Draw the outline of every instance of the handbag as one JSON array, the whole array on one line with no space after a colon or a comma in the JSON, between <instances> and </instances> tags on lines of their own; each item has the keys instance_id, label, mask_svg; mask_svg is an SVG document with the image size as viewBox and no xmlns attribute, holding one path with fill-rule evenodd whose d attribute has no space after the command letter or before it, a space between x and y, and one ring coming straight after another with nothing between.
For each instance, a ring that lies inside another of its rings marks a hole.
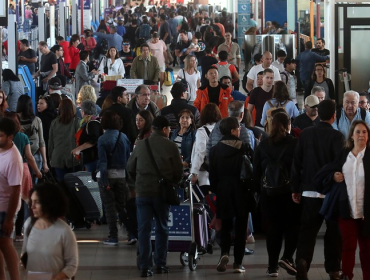
<instances>
[{"instance_id":1,"label":"handbag","mask_svg":"<svg viewBox=\"0 0 370 280\"><path fill-rule=\"evenodd\" d=\"M242 155L242 164L240 176L240 180L243 182L245 182L253 179L253 166L251 158L251 156L247 153Z\"/></svg>"},{"instance_id":2,"label":"handbag","mask_svg":"<svg viewBox=\"0 0 370 280\"><path fill-rule=\"evenodd\" d=\"M180 198L179 198L177 190L178 186L170 181L166 179L161 175L157 165L154 158L154 157L149 143L148 138L144 140L147 148L148 153L154 167L159 178L159 182L161 190L162 198L165 203L169 205L180 205Z\"/></svg>"},{"instance_id":3,"label":"handbag","mask_svg":"<svg viewBox=\"0 0 370 280\"><path fill-rule=\"evenodd\" d=\"M28 254L26 250L21 256L20 259L20 261L23 267L26 268L27 266L28 258ZM27 241L28 243L28 239L30 235L32 229L34 225L35 221L30 220L32 221L31 222L27 230L28 234ZM25 248L27 248L27 244L25 244Z\"/></svg>"}]
</instances>

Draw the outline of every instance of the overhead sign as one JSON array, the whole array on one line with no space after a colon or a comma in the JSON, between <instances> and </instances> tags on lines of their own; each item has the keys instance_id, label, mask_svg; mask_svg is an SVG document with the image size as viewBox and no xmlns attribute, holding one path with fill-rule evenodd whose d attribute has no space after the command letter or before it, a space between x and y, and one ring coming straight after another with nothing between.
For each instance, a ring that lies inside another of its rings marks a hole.
<instances>
[{"instance_id":1,"label":"overhead sign","mask_svg":"<svg viewBox=\"0 0 370 280\"><path fill-rule=\"evenodd\" d=\"M84 10L90 10L90 0L83 0L83 4ZM78 1L78 9L81 10L81 2L80 0L76 0Z\"/></svg>"}]
</instances>

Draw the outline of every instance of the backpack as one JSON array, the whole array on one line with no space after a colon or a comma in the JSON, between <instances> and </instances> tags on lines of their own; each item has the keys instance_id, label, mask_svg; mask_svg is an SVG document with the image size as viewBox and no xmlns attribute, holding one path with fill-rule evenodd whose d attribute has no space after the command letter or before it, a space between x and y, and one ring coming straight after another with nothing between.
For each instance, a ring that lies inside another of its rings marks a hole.
<instances>
[{"instance_id":1,"label":"backpack","mask_svg":"<svg viewBox=\"0 0 370 280\"><path fill-rule=\"evenodd\" d=\"M151 35L150 37L150 31L151 29L149 24L142 24L140 28L139 34L139 38L145 38L146 40L150 39Z\"/></svg>"},{"instance_id":2,"label":"backpack","mask_svg":"<svg viewBox=\"0 0 370 280\"><path fill-rule=\"evenodd\" d=\"M226 32L230 32L232 34L234 30L234 26L231 19L227 19L225 22L224 26L225 32L226 34Z\"/></svg>"},{"instance_id":3,"label":"backpack","mask_svg":"<svg viewBox=\"0 0 370 280\"><path fill-rule=\"evenodd\" d=\"M185 73L184 69L182 69L183 73L183 78L180 78L179 81L180 82L184 84L188 90L189 92L190 90L190 86L186 79ZM190 94L190 92L187 97L187 101L189 101L191 97Z\"/></svg>"},{"instance_id":4,"label":"backpack","mask_svg":"<svg viewBox=\"0 0 370 280\"><path fill-rule=\"evenodd\" d=\"M285 72L280 72L280 75L284 75L285 77L285 83L288 87L288 85L287 85L289 77L288 76Z\"/></svg>"},{"instance_id":5,"label":"backpack","mask_svg":"<svg viewBox=\"0 0 370 280\"><path fill-rule=\"evenodd\" d=\"M164 86L172 86L174 84L175 80L173 72L173 69L171 68L166 68L165 71L165 75Z\"/></svg>"},{"instance_id":6,"label":"backpack","mask_svg":"<svg viewBox=\"0 0 370 280\"><path fill-rule=\"evenodd\" d=\"M270 100L266 102L269 104L270 108L271 109L268 109L266 113L267 117L265 123L265 132L268 134L270 134L272 126L272 112L278 109L283 109L286 113L285 107L288 102L289 101L285 101L285 103L283 104L278 103L276 106L273 105Z\"/></svg>"},{"instance_id":7,"label":"backpack","mask_svg":"<svg viewBox=\"0 0 370 280\"><path fill-rule=\"evenodd\" d=\"M232 78L230 69L229 68L230 64L228 63L224 65L220 65L218 62L216 65L218 69L218 76L220 79L225 76L227 76L231 78Z\"/></svg>"},{"instance_id":8,"label":"backpack","mask_svg":"<svg viewBox=\"0 0 370 280\"><path fill-rule=\"evenodd\" d=\"M209 171L209 165L207 160L205 156L204 161L201 166L200 169L200 171ZM205 130L208 137L207 142L209 139L210 133L211 133L209 129L204 125L203 127Z\"/></svg>"},{"instance_id":9,"label":"backpack","mask_svg":"<svg viewBox=\"0 0 370 280\"><path fill-rule=\"evenodd\" d=\"M339 113L337 113L336 116L336 121L338 127L339 125L339 121L341 117L341 113L342 106L338 106L336 112L341 112ZM360 108L361 119L364 121L365 121L366 115L366 109L362 108Z\"/></svg>"},{"instance_id":10,"label":"backpack","mask_svg":"<svg viewBox=\"0 0 370 280\"><path fill-rule=\"evenodd\" d=\"M288 170L285 164L281 159L284 153L287 149L289 145L286 145L281 152L276 160L272 160L267 154L267 153L262 150L261 151L265 154L269 161L265 169L264 175L262 179L262 186L266 191L267 195L272 196L285 193L290 192L290 188L289 179L290 178Z\"/></svg>"},{"instance_id":11,"label":"backpack","mask_svg":"<svg viewBox=\"0 0 370 280\"><path fill-rule=\"evenodd\" d=\"M20 122L22 128L22 132L27 135L28 139L29 138L32 154L35 154L38 150L38 145L39 145L37 137L38 131L36 123L36 117L32 118L34 119L22 120Z\"/></svg>"}]
</instances>

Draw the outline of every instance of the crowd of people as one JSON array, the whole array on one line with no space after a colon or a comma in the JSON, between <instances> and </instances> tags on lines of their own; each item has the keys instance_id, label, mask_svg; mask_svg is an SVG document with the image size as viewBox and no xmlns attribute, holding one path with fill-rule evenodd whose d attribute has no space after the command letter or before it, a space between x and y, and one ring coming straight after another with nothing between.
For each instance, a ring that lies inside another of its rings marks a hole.
<instances>
[{"instance_id":1,"label":"crowd of people","mask_svg":"<svg viewBox=\"0 0 370 280\"><path fill-rule=\"evenodd\" d=\"M96 176L110 235L102 243L114 246L118 245L117 215L123 221L122 214L129 200L136 204L136 225L126 226L129 244L140 243L139 266L142 278L158 273L167 273L168 226L167 221L170 207L162 200L160 178L178 184L186 172L192 174L191 183L199 185L205 195L216 194L216 218L221 222L220 237L221 257L216 267L219 272L227 271L233 234L234 253L233 272L244 273L243 260L246 240L253 238L251 215L255 210L258 195L262 215L266 218L267 274L277 278L279 266L298 280L305 280L312 261L317 234L325 219L327 228L324 239L325 270L332 280L353 279L354 259L358 241L363 279L370 280L370 271L367 265L370 255L369 192L365 191L370 125L369 96L352 91L344 93L341 107L337 106L338 97L331 80L325 76L325 61L329 58L326 53L312 54L312 42L306 42L306 50L295 59L280 51L275 59L269 51L254 56L255 65L249 71L244 85L249 95L239 92L241 59L239 45L232 40L232 27L225 12L213 20L202 13L189 14L184 8L161 7L158 12L140 6L132 13L121 10L101 21L96 33L86 29L83 37L74 34L68 43L62 36L57 38L58 44L49 49L46 42L39 42L40 68L33 75L41 78L43 94L38 97L36 113L30 96L24 94L18 77L9 68L2 72L4 81L0 95L0 221L0 274L6 262L11 279L18 279L17 256L11 240L14 220L18 219L15 239L24 242L22 252L28 255L27 269L51 274L53 280L73 277L78 266L76 238L62 218L67 210L64 196L56 186L38 182L50 168L59 183L78 166ZM171 87L172 103L160 109L151 99L150 84L163 81L165 69L174 63L179 64L178 81ZM92 79L103 74L144 80L130 97L125 87L116 86L99 97ZM297 108L298 83L294 71L298 63L301 70L300 79L305 90L304 108ZM153 217L156 221L154 263L152 268L151 227ZM76 96L64 89L69 79L75 79ZM247 178L241 178L247 161L254 167ZM32 68L35 57L18 59ZM23 52L29 47L28 40L21 40ZM40 249L40 241L47 244L45 251ZM26 219L28 207L31 211L31 218ZM94 67L94 58L100 62ZM155 165L150 159L152 153Z\"/></svg>"}]
</instances>

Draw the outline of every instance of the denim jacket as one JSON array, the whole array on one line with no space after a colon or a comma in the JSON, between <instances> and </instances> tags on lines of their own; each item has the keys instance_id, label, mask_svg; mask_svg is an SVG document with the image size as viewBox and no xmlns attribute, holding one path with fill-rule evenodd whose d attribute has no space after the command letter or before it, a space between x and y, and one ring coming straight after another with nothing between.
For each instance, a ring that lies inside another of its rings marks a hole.
<instances>
[{"instance_id":1,"label":"denim jacket","mask_svg":"<svg viewBox=\"0 0 370 280\"><path fill-rule=\"evenodd\" d=\"M130 143L127 137L124 133L120 133L120 139L114 152L111 158L109 155L112 151L116 143L119 132L118 130L109 130L111 129L105 131L103 135L99 137L98 142L98 169L100 172L100 178L101 184L105 186L109 185L108 180L108 169L126 169L127 162L130 155Z\"/></svg>"},{"instance_id":2,"label":"denim jacket","mask_svg":"<svg viewBox=\"0 0 370 280\"><path fill-rule=\"evenodd\" d=\"M181 156L183 156L183 161L188 162L186 163L191 163L191 156L193 144L195 142L195 138L196 130L191 131L191 130L190 126L187 132L183 134L181 146ZM172 141L174 141L176 139L177 135L180 130L180 127L171 132L170 139Z\"/></svg>"}]
</instances>

